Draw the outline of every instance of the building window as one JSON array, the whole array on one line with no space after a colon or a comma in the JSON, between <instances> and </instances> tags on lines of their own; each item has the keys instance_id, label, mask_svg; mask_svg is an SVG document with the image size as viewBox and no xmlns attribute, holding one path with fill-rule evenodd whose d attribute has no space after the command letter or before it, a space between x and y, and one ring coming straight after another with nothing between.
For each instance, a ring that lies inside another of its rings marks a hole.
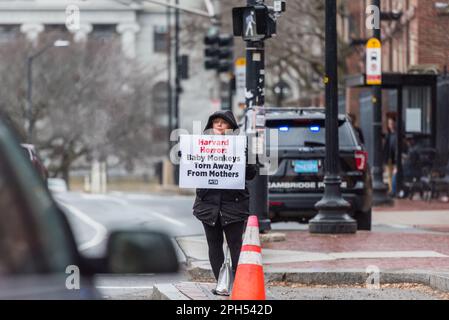
<instances>
[{"instance_id":1,"label":"building window","mask_svg":"<svg viewBox=\"0 0 449 320\"><path fill-rule=\"evenodd\" d=\"M116 25L111 25L107 24L109 25L94 25L91 37L96 40L112 40L117 35L116 30Z\"/></svg>"},{"instance_id":2,"label":"building window","mask_svg":"<svg viewBox=\"0 0 449 320\"><path fill-rule=\"evenodd\" d=\"M413 133L430 134L432 133L431 122L432 117L431 112L431 89L428 87L409 87L404 89L404 106L406 106L404 109L404 114L405 126L406 132Z\"/></svg>"},{"instance_id":3,"label":"building window","mask_svg":"<svg viewBox=\"0 0 449 320\"><path fill-rule=\"evenodd\" d=\"M163 53L167 52L167 48L168 42L167 43L168 38L168 34L166 26L155 26L154 31L154 52L159 53Z\"/></svg>"},{"instance_id":4,"label":"building window","mask_svg":"<svg viewBox=\"0 0 449 320\"><path fill-rule=\"evenodd\" d=\"M2 25L4 26L0 26L0 43L10 42L16 40L19 35L20 37L20 27L17 25Z\"/></svg>"},{"instance_id":5,"label":"building window","mask_svg":"<svg viewBox=\"0 0 449 320\"><path fill-rule=\"evenodd\" d=\"M168 111L169 89L167 82L159 82L153 87L152 98L153 107L151 111L152 115L155 116L156 123L158 126L168 128Z\"/></svg>"}]
</instances>

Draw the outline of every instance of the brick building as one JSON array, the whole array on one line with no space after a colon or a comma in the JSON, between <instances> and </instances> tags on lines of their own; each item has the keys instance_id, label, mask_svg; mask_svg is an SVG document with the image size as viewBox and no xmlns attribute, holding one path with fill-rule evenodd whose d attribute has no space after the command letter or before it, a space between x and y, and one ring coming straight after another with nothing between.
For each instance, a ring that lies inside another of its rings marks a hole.
<instances>
[{"instance_id":1,"label":"brick building","mask_svg":"<svg viewBox=\"0 0 449 320\"><path fill-rule=\"evenodd\" d=\"M382 13L401 13L400 18L396 20L381 19L382 37L382 73L391 75L390 79L409 79L403 83L397 82L392 86L383 88L383 109L384 126L388 115L397 117L400 111L404 134L416 134L425 138L444 153L448 153L447 137L449 133L444 124L449 120L448 106L449 102L447 93L449 89L445 75L449 61L449 6L440 1L430 0L382 0ZM346 58L347 79L365 73L365 48L362 42L372 36L372 31L366 28L367 7L371 4L371 0L342 0L340 4L339 29L340 35L346 44L350 45L350 51ZM363 85L352 85L348 85L341 91L341 97L345 111L357 115L361 126L370 136L372 114L371 89ZM402 100L397 100L400 93ZM400 108L397 101L402 101Z\"/></svg>"},{"instance_id":2,"label":"brick building","mask_svg":"<svg viewBox=\"0 0 449 320\"><path fill-rule=\"evenodd\" d=\"M382 12L398 11L403 13L399 21L382 21L383 65L383 72L427 72L442 73L449 62L449 11L439 10L434 5L439 1L431 0L382 0ZM340 20L339 28L346 43L350 44L352 39L366 39L372 36L372 31L367 29L365 25L366 17L365 10L370 4L370 0L361 1L344 1L343 11ZM363 73L365 67L364 46L354 46L347 58L347 70L349 74ZM346 95L350 102L347 110L351 112L357 112L357 101L353 98L359 93L360 89L347 89Z\"/></svg>"}]
</instances>

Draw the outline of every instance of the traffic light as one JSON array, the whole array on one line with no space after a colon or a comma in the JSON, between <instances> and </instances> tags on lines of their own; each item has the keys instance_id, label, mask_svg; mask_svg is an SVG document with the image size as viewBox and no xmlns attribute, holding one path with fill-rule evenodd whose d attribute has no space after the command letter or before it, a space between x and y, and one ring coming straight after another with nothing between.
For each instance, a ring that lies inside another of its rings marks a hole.
<instances>
[{"instance_id":1,"label":"traffic light","mask_svg":"<svg viewBox=\"0 0 449 320\"><path fill-rule=\"evenodd\" d=\"M233 39L232 35L220 34L218 28L212 26L203 40L206 46L205 51L205 70L216 70L220 73L232 71L233 67Z\"/></svg>"},{"instance_id":2,"label":"traffic light","mask_svg":"<svg viewBox=\"0 0 449 320\"><path fill-rule=\"evenodd\" d=\"M218 46L219 48L219 61L218 72L222 73L223 72L231 72L233 69L233 56L234 58L233 49L234 43L233 36L228 34L223 34L219 36Z\"/></svg>"},{"instance_id":3,"label":"traffic light","mask_svg":"<svg viewBox=\"0 0 449 320\"><path fill-rule=\"evenodd\" d=\"M204 39L205 49L205 68L206 70L217 69L217 68L219 61L218 57L219 53L218 45L219 37L219 29L216 27L211 27L208 31Z\"/></svg>"},{"instance_id":4,"label":"traffic light","mask_svg":"<svg viewBox=\"0 0 449 320\"><path fill-rule=\"evenodd\" d=\"M180 59L179 72L179 73L181 80L185 80L189 79L189 56L187 55L181 55Z\"/></svg>"},{"instance_id":5,"label":"traffic light","mask_svg":"<svg viewBox=\"0 0 449 320\"><path fill-rule=\"evenodd\" d=\"M246 41L262 41L271 37L276 34L276 20L279 15L286 10L286 6L285 1L279 0L274 0L274 7L269 7L262 3L258 3L251 6L233 8L233 30L234 36L241 36Z\"/></svg>"}]
</instances>

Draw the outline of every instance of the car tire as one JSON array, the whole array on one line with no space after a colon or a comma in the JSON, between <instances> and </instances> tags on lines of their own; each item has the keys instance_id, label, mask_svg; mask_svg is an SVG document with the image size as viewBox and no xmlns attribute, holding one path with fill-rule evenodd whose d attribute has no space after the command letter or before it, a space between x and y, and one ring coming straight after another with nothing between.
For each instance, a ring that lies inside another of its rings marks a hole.
<instances>
[{"instance_id":1,"label":"car tire","mask_svg":"<svg viewBox=\"0 0 449 320\"><path fill-rule=\"evenodd\" d=\"M361 211L357 212L356 213L354 217L357 222L357 229L360 230L371 231L372 223L372 211L370 210L365 212Z\"/></svg>"}]
</instances>

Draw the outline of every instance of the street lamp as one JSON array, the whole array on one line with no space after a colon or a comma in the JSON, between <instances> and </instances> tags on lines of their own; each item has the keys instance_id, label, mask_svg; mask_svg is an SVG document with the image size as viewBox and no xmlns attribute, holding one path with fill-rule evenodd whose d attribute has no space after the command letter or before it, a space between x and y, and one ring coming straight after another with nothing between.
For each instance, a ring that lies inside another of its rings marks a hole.
<instances>
[{"instance_id":1,"label":"street lamp","mask_svg":"<svg viewBox=\"0 0 449 320\"><path fill-rule=\"evenodd\" d=\"M59 48L64 47L68 47L71 43L68 41L59 39L47 45L37 52L27 58L27 80L28 85L27 94L27 117L28 121L27 136L27 140L31 145L33 142L33 136L32 138L34 126L33 116L32 93L32 64L35 59L46 51L50 48L55 47Z\"/></svg>"},{"instance_id":2,"label":"street lamp","mask_svg":"<svg viewBox=\"0 0 449 320\"><path fill-rule=\"evenodd\" d=\"M313 219L309 221L309 232L323 234L356 233L357 227L356 221L349 216L348 212L350 205L347 201L343 199L341 191L341 184L342 180L339 174L339 156L338 93L337 49L337 25L336 21L337 13L337 6L335 0L326 0L326 23L325 44L326 58L325 64L326 74L325 78L326 92L326 116L325 120L326 136L326 148L325 169L326 173L324 179L325 186L324 197L314 206L318 209L318 213Z\"/></svg>"}]
</instances>

